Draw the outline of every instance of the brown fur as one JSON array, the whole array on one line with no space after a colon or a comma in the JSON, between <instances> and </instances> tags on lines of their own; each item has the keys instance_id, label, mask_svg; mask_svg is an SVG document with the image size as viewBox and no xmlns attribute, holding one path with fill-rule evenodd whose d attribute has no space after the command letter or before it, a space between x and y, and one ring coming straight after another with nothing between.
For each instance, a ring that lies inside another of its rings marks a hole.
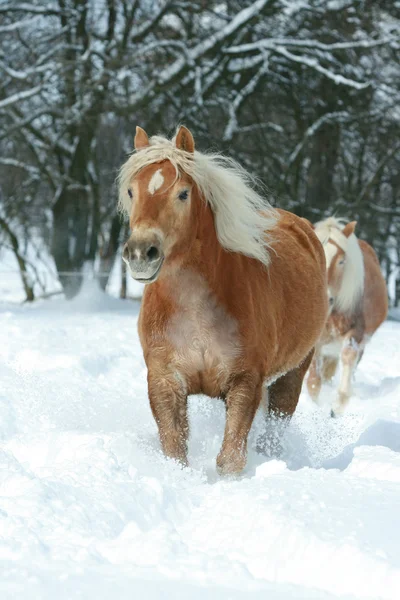
<instances>
[{"instance_id":1,"label":"brown fur","mask_svg":"<svg viewBox=\"0 0 400 600\"><path fill-rule=\"evenodd\" d=\"M272 242L271 259L268 268L256 259L225 250L217 238L212 210L200 196L195 186L183 172L174 184L175 173L167 161L145 167L131 183L135 191L131 217L132 233L155 227L165 234L165 260L157 281L145 287L139 321L139 334L148 371L148 384L150 404L159 429L161 444L166 455L187 464L187 441L189 430L187 415L187 396L200 393L225 399L227 412L224 440L216 462L221 473L239 472L245 466L247 437L262 396L263 386L271 380L269 404L270 411L290 418L296 408L303 378L326 319L327 311L325 258L322 247L309 225L295 215L280 210L278 224L271 232ZM153 195L148 194L149 182L161 165L164 178L163 186ZM183 185L191 187L190 205L176 207L176 194ZM191 134L182 133L182 143L191 151Z\"/></svg>"},{"instance_id":2,"label":"brown fur","mask_svg":"<svg viewBox=\"0 0 400 600\"><path fill-rule=\"evenodd\" d=\"M363 295L353 311L345 314L333 309L328 319L316 351L311 365L307 383L309 392L312 398L317 402L322 382L331 380L336 372L339 357L323 356L324 347L335 342L339 342L342 348L340 354L343 370L342 378L337 398L332 409L332 417L342 414L351 394L350 388L352 375L363 354L366 343L386 318L388 309L387 291L385 281L380 270L379 261L372 247L364 241L358 240L363 256L365 274ZM339 263L344 258L344 251L339 248L328 269L328 284L333 293L341 287ZM346 236L353 234L356 223L351 222L342 230Z\"/></svg>"}]
</instances>

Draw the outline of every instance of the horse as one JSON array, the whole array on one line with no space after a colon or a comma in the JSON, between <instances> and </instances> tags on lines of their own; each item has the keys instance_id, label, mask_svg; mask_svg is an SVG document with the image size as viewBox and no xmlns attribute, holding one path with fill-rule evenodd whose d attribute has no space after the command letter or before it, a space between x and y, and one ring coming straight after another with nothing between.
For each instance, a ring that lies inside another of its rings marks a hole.
<instances>
[{"instance_id":1,"label":"horse","mask_svg":"<svg viewBox=\"0 0 400 600\"><path fill-rule=\"evenodd\" d=\"M330 314L315 352L311 365L307 383L309 394L314 401L318 402L322 382L332 380L336 372L340 356L342 367L342 373L337 395L331 408L331 416L335 417L343 414L351 396L351 383L354 372L363 355L366 344L374 333L386 318L388 310L388 297L386 285L375 251L367 242L357 239L354 231L357 223L353 221L346 224L340 219L330 217L315 224L315 232L324 247L328 279L328 290L330 309Z\"/></svg>"},{"instance_id":2,"label":"horse","mask_svg":"<svg viewBox=\"0 0 400 600\"><path fill-rule=\"evenodd\" d=\"M186 466L189 428L187 409L187 396L200 393L225 401L226 421L222 446L217 458L217 471L222 475L239 473L245 467L247 459L247 438L256 412L268 389L268 415L280 415L282 419L290 418L296 407L302 383L327 316L325 253L311 227L295 215L273 208L256 190L254 178L234 160L223 155L197 152L191 131L182 125L171 140L160 136L149 137L143 129L137 126L133 152L121 168L118 176L119 206L129 215L131 232L123 250L123 258L133 278L145 284L138 322L138 330L147 370L148 392L151 409L157 425L162 449L166 456Z\"/></svg>"}]
</instances>

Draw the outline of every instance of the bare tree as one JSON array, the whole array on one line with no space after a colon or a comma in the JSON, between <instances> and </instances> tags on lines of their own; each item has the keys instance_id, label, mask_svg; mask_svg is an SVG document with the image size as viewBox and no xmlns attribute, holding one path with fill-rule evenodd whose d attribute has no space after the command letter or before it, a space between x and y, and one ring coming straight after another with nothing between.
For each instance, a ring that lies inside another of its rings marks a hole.
<instances>
[{"instance_id":1,"label":"bare tree","mask_svg":"<svg viewBox=\"0 0 400 600\"><path fill-rule=\"evenodd\" d=\"M0 167L18 173L22 189L30 191L29 222L46 214L38 225L42 235L49 228L48 211L51 215L49 246L67 296L75 295L81 280L68 274L80 272L86 260L97 261L102 275L110 271L122 238L122 223L115 211L114 181L117 168L132 145L134 126L139 123L153 132L160 130L171 132L180 120L194 128L201 147L218 146L258 174L279 197L279 204L313 219L335 210L360 218L363 229L383 247L391 212L398 209L398 189L388 175L400 171L398 149L381 145L386 133L398 134L397 108L399 99L398 68L398 9L390 3L363 2L363 12L356 0L344 3L315 0L293 3L282 0L233 0L225 5L209 0L52 0L45 4L36 0L21 3L0 0L1 69L0 98ZM389 232L393 237L399 229L396 221ZM368 230L367 219L374 220L374 230Z\"/></svg>"}]
</instances>

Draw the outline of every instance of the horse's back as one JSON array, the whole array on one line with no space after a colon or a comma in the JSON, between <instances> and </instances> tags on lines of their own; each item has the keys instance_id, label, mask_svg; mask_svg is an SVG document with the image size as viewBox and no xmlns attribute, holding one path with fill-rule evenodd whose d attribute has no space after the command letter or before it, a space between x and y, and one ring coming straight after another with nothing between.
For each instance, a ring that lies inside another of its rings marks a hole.
<instances>
[{"instance_id":1,"label":"horse's back","mask_svg":"<svg viewBox=\"0 0 400 600\"><path fill-rule=\"evenodd\" d=\"M372 335L387 317L388 307L388 299L386 283L381 271L378 258L374 250L368 243L363 240L359 240L359 244L363 254L365 274L364 293L363 309L365 322L366 333Z\"/></svg>"},{"instance_id":2,"label":"horse's back","mask_svg":"<svg viewBox=\"0 0 400 600\"><path fill-rule=\"evenodd\" d=\"M284 210L278 209L280 216L278 224L278 229L282 236L282 241L291 245L295 251L300 251L300 256L301 260L315 262L324 272L326 264L324 250L314 231L312 224L306 219Z\"/></svg>"}]
</instances>

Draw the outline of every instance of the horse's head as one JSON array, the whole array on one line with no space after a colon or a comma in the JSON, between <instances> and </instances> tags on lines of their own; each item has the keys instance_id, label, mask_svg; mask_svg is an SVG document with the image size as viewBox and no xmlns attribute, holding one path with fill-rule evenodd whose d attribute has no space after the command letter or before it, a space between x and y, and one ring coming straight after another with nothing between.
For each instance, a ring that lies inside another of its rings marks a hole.
<instances>
[{"instance_id":1,"label":"horse's head","mask_svg":"<svg viewBox=\"0 0 400 600\"><path fill-rule=\"evenodd\" d=\"M269 263L269 231L275 227L279 216L270 204L256 192L254 178L233 159L217 153L202 153L194 150L193 135L184 127L180 127L172 140L157 136L148 137L142 129L137 128L135 140L135 151L122 166L119 173L119 205L130 217L131 235L123 251L123 257L135 279L145 283L156 281L160 273L169 271L163 265L177 265L189 255L194 243L198 249L203 248L219 247L229 252L236 252L260 261L267 267Z\"/></svg>"},{"instance_id":2,"label":"horse's head","mask_svg":"<svg viewBox=\"0 0 400 600\"><path fill-rule=\"evenodd\" d=\"M329 301L332 306L335 302L335 300L339 295L343 284L343 280L346 262L346 248L347 244L346 240L354 233L356 222L354 221L346 224L342 231L330 237L324 245L327 271L328 293Z\"/></svg>"},{"instance_id":3,"label":"horse's head","mask_svg":"<svg viewBox=\"0 0 400 600\"><path fill-rule=\"evenodd\" d=\"M362 253L354 232L356 225L355 221L343 225L342 221L332 216L315 225L315 232L322 244L325 251L328 288L328 295L330 307L345 312L353 309L362 294L364 285L364 267Z\"/></svg>"},{"instance_id":4,"label":"horse's head","mask_svg":"<svg viewBox=\"0 0 400 600\"><path fill-rule=\"evenodd\" d=\"M186 250L194 236L195 216L192 206L192 197L196 191L192 179L182 171L177 169L166 156L165 159L150 163L146 162L125 184L126 189L120 191L131 199L130 220L131 234L123 250L123 259L128 266L133 278L143 283L153 283L158 277L163 265L172 257ZM194 152L194 141L191 133L186 127L180 127L175 140L176 148L184 153L189 161ZM148 136L143 129L137 127L135 139L136 155L140 165L140 155L150 144Z\"/></svg>"}]
</instances>

